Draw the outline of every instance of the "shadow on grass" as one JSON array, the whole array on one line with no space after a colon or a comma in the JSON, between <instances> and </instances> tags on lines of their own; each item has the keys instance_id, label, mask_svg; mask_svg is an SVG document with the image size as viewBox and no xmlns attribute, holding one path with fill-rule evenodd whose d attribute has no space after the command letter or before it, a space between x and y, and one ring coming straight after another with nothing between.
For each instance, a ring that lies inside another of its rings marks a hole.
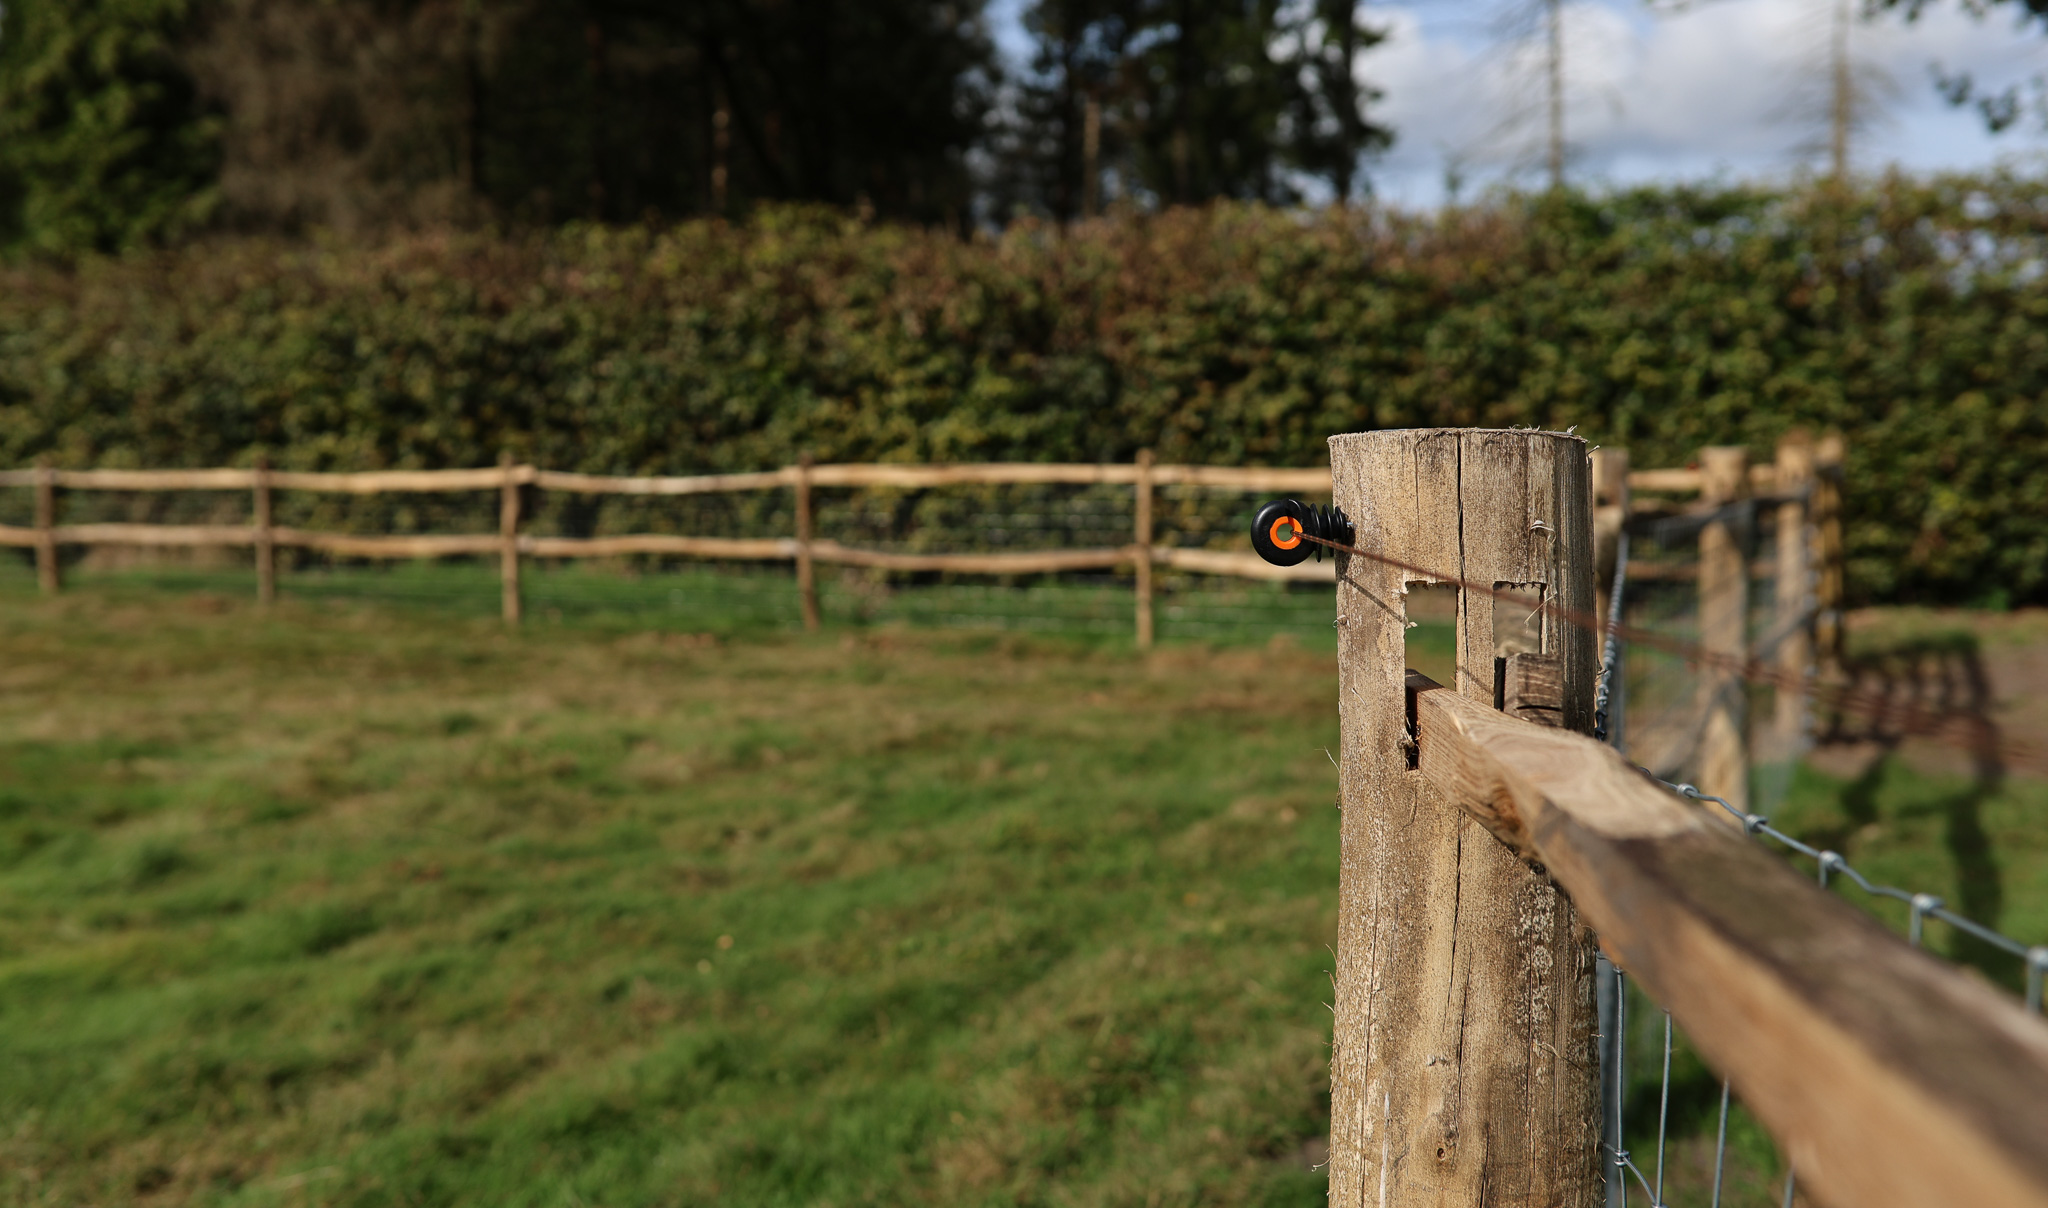
<instances>
[{"instance_id":1,"label":"shadow on grass","mask_svg":"<svg viewBox=\"0 0 2048 1208\"><path fill-rule=\"evenodd\" d=\"M1811 841L1846 853L1856 832L1879 822L1879 795L1894 772L1897 749L1907 736L1932 734L1955 742L1970 755L1971 772L1962 789L1916 805L1913 812L1942 819L1944 846L1954 866L1955 910L1996 930L2005 906L2004 886L1983 819L1984 805L2004 788L2008 772L2000 756L2000 731L1990 715L1994 702L1979 640L1971 633L1953 632L1912 638L1845 657L1842 664L1847 683L1843 701L1822 717L1817 732L1818 745L1869 744L1878 750L1861 774L1840 791L1842 824L1815 832ZM1974 936L1957 932L1950 955L2003 983L2017 985L2010 956Z\"/></svg>"}]
</instances>

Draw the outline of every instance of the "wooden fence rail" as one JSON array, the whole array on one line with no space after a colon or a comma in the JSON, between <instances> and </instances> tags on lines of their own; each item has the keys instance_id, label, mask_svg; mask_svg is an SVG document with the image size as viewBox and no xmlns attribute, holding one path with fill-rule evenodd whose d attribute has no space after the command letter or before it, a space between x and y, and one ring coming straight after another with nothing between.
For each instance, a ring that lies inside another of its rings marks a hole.
<instances>
[{"instance_id":1,"label":"wooden fence rail","mask_svg":"<svg viewBox=\"0 0 2048 1208\"><path fill-rule=\"evenodd\" d=\"M1411 672L1406 684L1415 728L1415 774L1563 886L1608 953L1664 1007L1766 1126L1799 1172L1800 1185L1830 1205L2048 1205L2048 1030L2008 998L1907 944L1868 915L1820 888L1721 820L1656 784L1604 743L1509 716ZM1378 757L1407 761L1396 749Z\"/></svg>"},{"instance_id":2,"label":"wooden fence rail","mask_svg":"<svg viewBox=\"0 0 2048 1208\"><path fill-rule=\"evenodd\" d=\"M494 468L340 473L230 468L180 470L36 468L0 471L0 487L33 487L38 495L33 527L0 526L0 546L34 548L44 591L59 588L57 549L66 545L117 545L161 548L250 547L256 555L259 601L275 597L275 549L306 549L345 557L405 559L498 554L503 617L515 625L521 617L520 559L648 555L795 563L806 627L820 624L813 565L825 563L895 571L1011 575L1131 568L1137 573L1136 631L1141 647L1152 642L1152 566L1265 580L1331 580L1328 563L1276 568L1248 553L1168 548L1151 543L1151 492L1160 486L1311 495L1328 491L1327 470L1156 464L1144 453L1135 464L992 463L955 465L799 464L770 471L683 476L613 476L554 471L504 460ZM910 553L858 548L814 536L812 494L819 488L933 489L950 485L1129 485L1135 492L1138 519L1132 544L1117 547L970 554ZM523 487L583 494L660 498L789 488L796 495L797 531L792 538L745 539L644 533L581 538L521 534ZM500 531L488 534L358 535L277 527L271 522L275 491L352 494L476 492L500 491ZM57 518L58 490L138 491L251 491L251 525L60 524Z\"/></svg>"},{"instance_id":3,"label":"wooden fence rail","mask_svg":"<svg viewBox=\"0 0 2048 1208\"><path fill-rule=\"evenodd\" d=\"M1598 668L1589 625L1600 535L1618 560L1635 475L1615 451L1590 463L1578 438L1531 431L1419 430L1333 437L1334 499L1356 522L1358 551L1338 557L1341 853L1331 1068L1330 1201L1401 1207L1477 1203L1530 1208L1593 1208L1630 1177L1603 1147L1593 940L1667 1011L1777 1140L1810 1199L1838 1208L1978 1204L2048 1206L2048 1029L2004 996L1910 945L1772 856L1746 834L1763 820L1705 813L1590 737ZM1455 681L1447 687L1404 669L1410 590L1435 582L1458 590ZM1702 606L1728 609L1746 569L1725 532L1703 533ZM1825 450L1793 441L1770 469L1780 508L1801 507ZM1737 449L1713 452L1697 488L1717 505L1758 483ZM1796 580L1819 541L1808 513L1781 519L1778 576ZM1798 625L1812 621L1811 588L1802 581L1777 594L1778 610ZM1745 642L1737 609L1706 640Z\"/></svg>"},{"instance_id":4,"label":"wooden fence rail","mask_svg":"<svg viewBox=\"0 0 2048 1208\"><path fill-rule=\"evenodd\" d=\"M896 571L1010 575L1130 568L1136 577L1135 627L1141 647L1152 641L1152 568L1273 581L1333 581L1330 563L1317 561L1291 567L1273 566L1246 552L1161 546L1153 542L1153 494L1160 486L1310 496L1330 491L1328 469L1161 464L1142 453L1133 464L1017 463L930 465L800 463L768 471L678 476L614 476L558 471L509 462L476 469L321 472L275 470L267 466L173 470L32 468L0 471L0 487L31 487L37 494L33 526L0 526L0 545L35 549L42 589L59 590L59 547L116 545L151 548L249 547L255 553L258 599L266 604L276 596L275 551L297 548L349 558L404 559L499 555L503 616L511 624L521 617L521 559L535 557L562 559L643 555L795 563L806 625L819 621L813 566L823 563ZM1134 491L1135 524L1129 545L1102 548L966 554L894 552L846 546L812 533L812 493L827 488L926 490L945 486L1034 485L1126 485ZM522 489L646 498L789 489L795 494L799 530L790 538L732 538L643 533L577 538L522 534ZM335 533L275 526L271 517L278 491L346 494L500 492L499 527L496 533L388 535ZM249 491L252 501L249 525L62 524L57 492L64 491ZM1676 495L1699 491L1704 480L1697 469L1639 470L1626 475L1632 489ZM1646 576L1692 576L1694 567L1644 563L1634 569ZM1686 504L1665 501L1659 514L1686 515ZM1767 491L1777 482L1752 472L1754 486Z\"/></svg>"}]
</instances>

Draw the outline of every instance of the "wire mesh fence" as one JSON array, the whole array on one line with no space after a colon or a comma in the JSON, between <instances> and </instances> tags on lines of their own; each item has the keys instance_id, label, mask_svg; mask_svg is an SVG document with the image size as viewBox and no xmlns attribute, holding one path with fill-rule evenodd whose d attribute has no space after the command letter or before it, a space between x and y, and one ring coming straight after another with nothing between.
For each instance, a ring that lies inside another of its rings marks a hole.
<instances>
[{"instance_id":1,"label":"wire mesh fence","mask_svg":"<svg viewBox=\"0 0 2048 1208\"><path fill-rule=\"evenodd\" d=\"M1604 1150L1608 1172L1607 1204L1624 1208L1635 1198L1653 1206L1776 1204L1786 1208L1800 1201L1797 1171L1688 1043L1682 1029L1603 955L1596 974L1600 1008ZM1903 910L1902 930L1913 947L1930 946L1932 923L1951 930L1948 952L1994 972L1993 979L2020 992L2027 1008L2040 1015L2048 972L2048 944L2028 944L1951 908L1941 895L1885 883L1831 848L1810 844L1774 824L1769 812L1789 794L1797 759L1818 739L1839 738L1858 724L1838 708L1816 717L1794 749L1773 752L1752 771L1753 808L1743 808L1672 777L1692 765L1707 687L1694 665L1661 650L1632 650L1611 636L1605 644L1598 695L1605 736L1676 794L1722 809L1744 832L1806 861L1822 888L1853 891L1881 916ZM1631 578L1629 539L1623 537L1610 596L1611 616L1674 633L1697 633L1696 594L1672 589L1672 578ZM1939 706L1982 709L1986 703L1981 666L1974 675L1944 666L1923 675L1925 648L1954 653L1957 642L1922 642L1907 652L1915 691L1932 681ZM1850 679L1901 659L1896 649L1845 663ZM1862 718L1858 738L1887 738L1882 708ZM1758 535L1754 525L1745 534L1745 559L1753 554ZM1752 632L1768 630L1769 617L1752 615ZM1654 550L1636 569L1665 564ZM1631 724L1631 708L1647 714L1646 724Z\"/></svg>"}]
</instances>

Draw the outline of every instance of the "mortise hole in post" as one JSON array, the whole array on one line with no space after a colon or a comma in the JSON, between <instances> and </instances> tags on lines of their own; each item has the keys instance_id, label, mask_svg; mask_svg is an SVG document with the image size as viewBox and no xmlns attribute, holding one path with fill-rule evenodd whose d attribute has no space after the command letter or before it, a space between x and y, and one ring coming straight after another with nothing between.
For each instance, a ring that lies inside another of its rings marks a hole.
<instances>
[{"instance_id":1,"label":"mortise hole in post","mask_svg":"<svg viewBox=\"0 0 2048 1208\"><path fill-rule=\"evenodd\" d=\"M1457 644L1456 639L1460 589L1452 585L1415 581L1404 584L1404 666L1427 676L1439 684L1452 685L1456 683ZM1413 694L1409 693L1407 704L1407 723L1409 736L1414 737L1416 720ZM1419 752L1412 742L1405 749L1408 768L1416 768Z\"/></svg>"},{"instance_id":2,"label":"mortise hole in post","mask_svg":"<svg viewBox=\"0 0 2048 1208\"><path fill-rule=\"evenodd\" d=\"M1509 692L1508 676L1509 660L1515 655L1544 653L1544 617L1541 605L1545 598L1545 585L1540 583L1503 582L1493 584L1497 591L1512 593L1512 597L1493 596L1488 601L1492 610L1493 658L1492 701L1496 709L1507 709Z\"/></svg>"},{"instance_id":3,"label":"mortise hole in post","mask_svg":"<svg viewBox=\"0 0 2048 1208\"><path fill-rule=\"evenodd\" d=\"M1418 581L1404 584L1405 632L1405 668L1420 672L1441 685L1455 685L1457 619L1460 593L1456 586Z\"/></svg>"}]
</instances>

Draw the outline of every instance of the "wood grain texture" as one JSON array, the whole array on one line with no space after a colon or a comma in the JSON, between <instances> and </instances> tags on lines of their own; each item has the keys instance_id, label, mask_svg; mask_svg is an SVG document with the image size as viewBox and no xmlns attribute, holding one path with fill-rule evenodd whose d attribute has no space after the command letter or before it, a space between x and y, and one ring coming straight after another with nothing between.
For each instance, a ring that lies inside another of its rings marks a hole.
<instances>
[{"instance_id":1,"label":"wood grain texture","mask_svg":"<svg viewBox=\"0 0 2048 1208\"><path fill-rule=\"evenodd\" d=\"M1745 812L1749 803L1748 712L1744 686L1739 676L1726 668L1699 668L1702 727L1694 779L1701 791L1724 798ZM1740 661L1747 657L1748 569L1734 526L1725 519L1708 523L1700 530L1698 594L1700 641L1705 650ZM1702 482L1701 503L1704 508L1718 508L1745 496L1749 487L1747 451L1739 447L1712 447L1701 450Z\"/></svg>"},{"instance_id":2,"label":"wood grain texture","mask_svg":"<svg viewBox=\"0 0 2048 1208\"><path fill-rule=\"evenodd\" d=\"M1591 451L1591 473L1594 502L1595 555L1595 592L1599 623L1603 634L1607 625L1610 591L1622 532L1626 529L1631 512L1630 461L1628 450L1624 448L1601 447Z\"/></svg>"},{"instance_id":3,"label":"wood grain texture","mask_svg":"<svg viewBox=\"0 0 2048 1208\"><path fill-rule=\"evenodd\" d=\"M606 537L576 538L521 536L520 551L531 556L556 558L615 557L638 555L661 555L743 561L793 560L797 555L797 543L790 539L749 539L717 538L656 534L633 534Z\"/></svg>"},{"instance_id":4,"label":"wood grain texture","mask_svg":"<svg viewBox=\"0 0 2048 1208\"><path fill-rule=\"evenodd\" d=\"M1153 546L1152 559L1155 564L1191 572L1274 581L1299 581L1332 583L1335 579L1334 559L1329 557L1320 562L1312 560L1293 566L1276 566L1251 553Z\"/></svg>"},{"instance_id":5,"label":"wood grain texture","mask_svg":"<svg viewBox=\"0 0 2048 1208\"><path fill-rule=\"evenodd\" d=\"M258 535L254 526L206 525L170 525L106 523L58 526L51 532L56 545L119 545L166 548L177 547L217 547L254 546Z\"/></svg>"},{"instance_id":6,"label":"wood grain texture","mask_svg":"<svg viewBox=\"0 0 2048 1208\"><path fill-rule=\"evenodd\" d=\"M279 527L272 530L274 544L283 547L306 548L349 557L380 558L427 558L471 554L493 554L501 550L501 539L497 533L474 534L390 536L346 534Z\"/></svg>"},{"instance_id":7,"label":"wood grain texture","mask_svg":"<svg viewBox=\"0 0 2048 1208\"><path fill-rule=\"evenodd\" d=\"M1842 523L1842 484L1846 451L1845 440L1839 432L1822 435L1815 448L1815 480L1811 519L1815 529L1817 559L1815 644L1817 656L1835 665L1841 661L1843 637L1842 612L1845 596L1845 552Z\"/></svg>"},{"instance_id":8,"label":"wood grain texture","mask_svg":"<svg viewBox=\"0 0 2048 1208\"><path fill-rule=\"evenodd\" d=\"M57 522L56 472L45 461L35 469L35 527L38 535L35 547L39 590L46 595L55 595L61 590L61 572L58 557L58 541L55 533Z\"/></svg>"},{"instance_id":9,"label":"wood grain texture","mask_svg":"<svg viewBox=\"0 0 2048 1208\"><path fill-rule=\"evenodd\" d=\"M2048 1207L2048 1028L2002 994L1919 951L1695 805L1663 789L1602 743L1521 722L1412 675L1419 776L1507 844L1540 862L1566 887L1607 950L1679 1024L1796 1163L1801 1188L1825 1205L1905 1208L1937 1205Z\"/></svg>"},{"instance_id":10,"label":"wood grain texture","mask_svg":"<svg viewBox=\"0 0 2048 1208\"><path fill-rule=\"evenodd\" d=\"M1152 481L1159 485L1185 485L1220 489L1320 496L1328 494L1330 487L1329 469L1322 467L1302 469L1187 465L1160 465L1153 468Z\"/></svg>"},{"instance_id":11,"label":"wood grain texture","mask_svg":"<svg viewBox=\"0 0 2048 1208\"><path fill-rule=\"evenodd\" d=\"M771 471L689 476L605 476L536 469L533 478L534 484L542 489L591 494L615 494L639 496L677 496L777 488L789 485L795 478L795 467Z\"/></svg>"},{"instance_id":12,"label":"wood grain texture","mask_svg":"<svg viewBox=\"0 0 2048 1208\"><path fill-rule=\"evenodd\" d=\"M815 578L815 562L811 552L814 539L811 480L813 465L810 455L803 455L797 467L793 485L797 552L795 567L803 625L807 631L816 632L821 626L821 617Z\"/></svg>"},{"instance_id":13,"label":"wood grain texture","mask_svg":"<svg viewBox=\"0 0 2048 1208\"><path fill-rule=\"evenodd\" d=\"M1698 492L1704 489L1704 470L1699 467L1682 467L1638 470L1628 473L1627 481L1630 489L1647 492L1676 493ZM1748 485L1755 491L1772 490L1776 480L1774 469L1766 464L1748 469Z\"/></svg>"},{"instance_id":14,"label":"wood grain texture","mask_svg":"<svg viewBox=\"0 0 2048 1208\"><path fill-rule=\"evenodd\" d=\"M1586 1208L1601 1197L1591 941L1570 903L1549 880L1500 844L1407 765L1404 571L1349 555L1338 558L1338 594L1343 816L1332 1077L1331 1203L1335 1205L1535 1205ZM1591 487L1586 445L1574 436L1522 431L1422 430L1347 435L1331 438L1335 500L1353 518L1361 547L1479 582L1525 584L1567 609L1592 610ZM1502 636L1532 621L1543 649L1562 663L1561 719L1574 730L1590 727L1594 668L1592 636L1549 611L1500 606ZM1457 691L1490 712L1495 699L1496 601L1461 594L1457 631Z\"/></svg>"},{"instance_id":15,"label":"wood grain texture","mask_svg":"<svg viewBox=\"0 0 2048 1208\"><path fill-rule=\"evenodd\" d=\"M1789 433L1779 442L1773 467L1777 491L1785 500L1777 505L1774 578L1775 630L1785 634L1775 650L1778 669L1792 682L1800 682L1812 669L1811 635L1802 618L1811 604L1812 527L1809 523L1810 490L1814 475L1814 452L1811 438L1802 430ZM1809 723L1807 694L1778 688L1774 694L1774 759L1790 760L1802 749Z\"/></svg>"},{"instance_id":16,"label":"wood grain texture","mask_svg":"<svg viewBox=\"0 0 2048 1208\"><path fill-rule=\"evenodd\" d=\"M1507 656L1502 666L1503 696L1500 708L1503 713L1554 729L1562 725L1564 696L1563 660L1556 656L1524 653Z\"/></svg>"},{"instance_id":17,"label":"wood grain texture","mask_svg":"<svg viewBox=\"0 0 2048 1208\"><path fill-rule=\"evenodd\" d=\"M812 481L817 486L925 488L954 485L1033 484L1128 484L1135 481L1137 473L1134 465L1071 463L982 463L949 465L825 464L813 467Z\"/></svg>"},{"instance_id":18,"label":"wood grain texture","mask_svg":"<svg viewBox=\"0 0 2048 1208\"><path fill-rule=\"evenodd\" d=\"M1628 473L1626 481L1631 491L1683 493L1697 492L1701 485L1700 471L1695 468L1637 469Z\"/></svg>"},{"instance_id":19,"label":"wood grain texture","mask_svg":"<svg viewBox=\"0 0 2048 1208\"><path fill-rule=\"evenodd\" d=\"M1134 558L1135 581L1134 623L1136 646L1143 651L1153 646L1154 634L1152 558L1148 554L1153 545L1153 485L1151 475L1154 465L1152 450L1146 449L1139 452L1136 459L1136 475L1134 483L1134 548L1147 551L1146 556Z\"/></svg>"},{"instance_id":20,"label":"wood grain texture","mask_svg":"<svg viewBox=\"0 0 2048 1208\"><path fill-rule=\"evenodd\" d=\"M501 457L499 552L501 583L501 618L509 626L517 626L522 619L523 599L521 587L519 533L521 514L521 483L532 476L519 471L530 468L516 465L511 455L505 452Z\"/></svg>"},{"instance_id":21,"label":"wood grain texture","mask_svg":"<svg viewBox=\"0 0 2048 1208\"><path fill-rule=\"evenodd\" d=\"M1067 550L989 554L911 554L852 548L830 541L812 542L812 555L819 561L892 570L994 574L1037 574L1075 570L1112 568L1132 563L1138 555L1131 548Z\"/></svg>"},{"instance_id":22,"label":"wood grain texture","mask_svg":"<svg viewBox=\"0 0 2048 1208\"><path fill-rule=\"evenodd\" d=\"M69 489L130 490L135 491L171 490L244 490L254 487L257 473L252 469L221 468L182 470L57 470L57 485Z\"/></svg>"},{"instance_id":23,"label":"wood grain texture","mask_svg":"<svg viewBox=\"0 0 2048 1208\"><path fill-rule=\"evenodd\" d=\"M252 514L254 559L257 576L257 593L259 606L267 607L274 603L276 594L274 525L273 506L267 458L259 457L252 475Z\"/></svg>"},{"instance_id":24,"label":"wood grain texture","mask_svg":"<svg viewBox=\"0 0 2048 1208\"><path fill-rule=\"evenodd\" d=\"M273 471L270 479L274 489L298 490L333 493L360 494L434 492L455 492L477 490L498 490L504 481L504 471L497 467L477 469L418 471L378 471L345 473ZM531 467L519 466L513 468L516 479L523 482L533 472Z\"/></svg>"}]
</instances>

